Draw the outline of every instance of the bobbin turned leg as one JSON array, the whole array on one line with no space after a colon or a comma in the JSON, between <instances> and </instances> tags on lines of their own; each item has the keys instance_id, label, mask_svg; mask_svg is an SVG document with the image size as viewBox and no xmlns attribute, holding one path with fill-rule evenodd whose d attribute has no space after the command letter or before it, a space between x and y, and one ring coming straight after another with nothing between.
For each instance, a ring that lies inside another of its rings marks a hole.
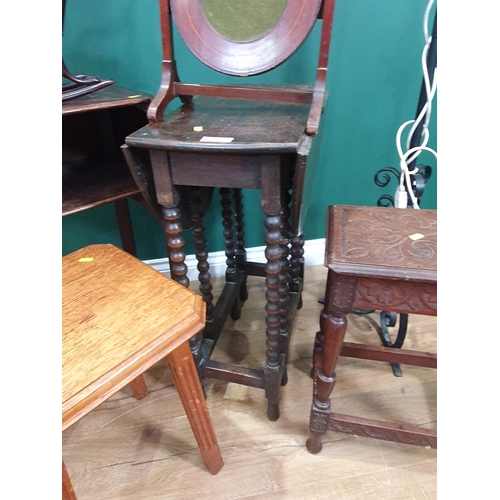
<instances>
[{"instance_id":1,"label":"bobbin turned leg","mask_svg":"<svg viewBox=\"0 0 500 500\"><path fill-rule=\"evenodd\" d=\"M238 269L245 271L246 266L246 258L244 225L243 200L242 189L237 188L233 188L234 214L235 239L236 251L236 262ZM240 288L240 293L239 297L242 302L245 302L248 298L247 282L246 277Z\"/></svg>"},{"instance_id":2,"label":"bobbin turned leg","mask_svg":"<svg viewBox=\"0 0 500 500\"><path fill-rule=\"evenodd\" d=\"M201 296L206 305L206 325L214 322L214 309L211 278L208 260L207 245L205 237L205 228L203 224L203 215L201 209L201 189L198 187L190 187L188 203L190 219L192 226L192 231L196 252L199 286ZM202 352L201 348L204 332L200 331L188 341L201 379L201 371Z\"/></svg>"},{"instance_id":3,"label":"bobbin turned leg","mask_svg":"<svg viewBox=\"0 0 500 500\"><path fill-rule=\"evenodd\" d=\"M210 268L208 261L207 243L205 237L205 228L203 224L203 215L201 209L201 189L198 187L191 187L189 191L189 199L188 203L190 211L190 218L192 225L192 232L194 239L194 245L196 250L196 254L199 284L200 293L206 305L206 322L212 322L214 318L214 309Z\"/></svg>"},{"instance_id":4,"label":"bobbin turned leg","mask_svg":"<svg viewBox=\"0 0 500 500\"><path fill-rule=\"evenodd\" d=\"M291 237L290 262L290 290L293 292L299 292L299 283L303 280L304 272L304 235L294 235ZM297 308L299 310L302 306L302 292L300 292Z\"/></svg>"},{"instance_id":5,"label":"bobbin turned leg","mask_svg":"<svg viewBox=\"0 0 500 500\"><path fill-rule=\"evenodd\" d=\"M182 230L182 225L180 221L180 209L176 206L172 206L170 207L163 207L163 216L166 222L165 231L167 239L167 246L172 278L179 283L188 288L190 283L189 279L187 276L187 267L185 263L184 242L183 238L181 234Z\"/></svg>"},{"instance_id":6,"label":"bobbin turned leg","mask_svg":"<svg viewBox=\"0 0 500 500\"><path fill-rule=\"evenodd\" d=\"M182 230L182 224L180 220L180 209L176 206L170 207L163 207L163 216L166 221L165 230L167 241L167 247L172 280L173 279L189 289L190 281L187 275L187 267L185 263L184 241L181 234ZM189 343L193 357L197 366L199 366L201 359L201 347L202 335L199 334L189 339Z\"/></svg>"},{"instance_id":7,"label":"bobbin turned leg","mask_svg":"<svg viewBox=\"0 0 500 500\"><path fill-rule=\"evenodd\" d=\"M325 306L320 318L320 329L324 339L320 366L314 380L314 393L310 419L310 436L307 441L306 445L309 452L314 454L320 452L322 448L322 437L327 431L331 413L330 396L336 381L335 368L342 348L347 326L347 314L352 311L353 302L356 283L356 278L341 276L329 270L326 288Z\"/></svg>"},{"instance_id":8,"label":"bobbin turned leg","mask_svg":"<svg viewBox=\"0 0 500 500\"><path fill-rule=\"evenodd\" d=\"M279 419L279 399L281 384L283 378L285 359L285 355L280 348L280 335L288 336L288 331L280 331L280 327L287 328L288 323L281 323L280 310L280 273L282 269L282 250L281 215L283 196L283 186L279 168L275 165L262 165L261 172L261 206L264 214L265 236L266 247L265 254L267 262L265 266L266 304L266 360L264 372L265 382L265 392L268 403L268 418L272 421Z\"/></svg>"},{"instance_id":9,"label":"bobbin turned leg","mask_svg":"<svg viewBox=\"0 0 500 500\"><path fill-rule=\"evenodd\" d=\"M291 212L289 205L291 198L290 194L288 190L284 190L282 194L282 207L280 211L280 229L281 239L280 244L281 254L280 261L281 267L279 275L279 292L280 296L279 301L280 329L280 352L285 354L285 362L281 384L282 386L286 385L288 380L287 373L287 366L288 352L290 337L290 324L289 320L290 300L290 291L289 284L290 280L289 265L289 258L290 228L290 218Z\"/></svg>"},{"instance_id":10,"label":"bobbin turned leg","mask_svg":"<svg viewBox=\"0 0 500 500\"><path fill-rule=\"evenodd\" d=\"M233 219L231 195L231 189L227 188L221 188L220 190L223 224L224 229L223 233L226 258L226 282L236 282L236 274L237 268L235 246L235 238L233 228ZM235 297L231 310L231 318L235 320L239 319L241 315L241 305L239 301L239 297Z\"/></svg>"},{"instance_id":11,"label":"bobbin turned leg","mask_svg":"<svg viewBox=\"0 0 500 500\"><path fill-rule=\"evenodd\" d=\"M280 352L280 313L279 306L280 292L279 288L280 282L279 274L281 270L281 250L280 246L281 236L279 228L280 220L279 215L266 215L265 220L265 224L266 230L265 235L266 247L265 254L267 261L265 268L266 274L266 319L266 362L265 366L266 388L266 396L268 400L268 418L273 421L279 419L279 409L278 405L279 397L279 388L281 384L280 375L280 364L281 359Z\"/></svg>"}]
</instances>

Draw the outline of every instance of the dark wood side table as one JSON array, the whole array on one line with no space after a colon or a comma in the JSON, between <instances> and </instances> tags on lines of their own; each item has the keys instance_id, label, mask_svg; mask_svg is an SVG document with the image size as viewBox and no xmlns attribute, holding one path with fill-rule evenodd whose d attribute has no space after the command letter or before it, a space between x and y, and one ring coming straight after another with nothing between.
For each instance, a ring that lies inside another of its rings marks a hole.
<instances>
[{"instance_id":1,"label":"dark wood side table","mask_svg":"<svg viewBox=\"0 0 500 500\"><path fill-rule=\"evenodd\" d=\"M199 269L200 292L207 305L207 322L203 333L192 339L191 347L202 377L220 379L265 390L268 401L268 419L279 419L279 400L280 386L286 384L286 359L296 311L300 307L303 273L303 243L299 213L304 203L303 188L306 168L309 164L309 176L313 176L320 138L313 139L304 134L310 108L309 104L268 102L196 96L191 105L185 105L166 115L164 121L150 124L127 136L123 150L132 171L140 172L140 166L150 162L156 199L162 205L172 278L189 287L180 220L183 213L178 204L177 186L190 186L188 213L191 223ZM265 277L266 281L266 361L263 369L242 367L210 359L227 318L238 319L241 314L241 306L247 298L246 280L248 275ZM215 304L213 300L203 219L200 209L200 189L209 187L220 189L227 266L225 288ZM266 263L249 262L246 258L244 234L242 189L260 190Z\"/></svg>"},{"instance_id":2,"label":"dark wood side table","mask_svg":"<svg viewBox=\"0 0 500 500\"><path fill-rule=\"evenodd\" d=\"M115 86L110 86L88 95L62 102L62 217L114 202L123 249L135 256L137 254L127 198L132 198L144 205L144 200L127 166L120 148L126 135L147 123L146 112L151 96L143 93Z\"/></svg>"},{"instance_id":3,"label":"dark wood side table","mask_svg":"<svg viewBox=\"0 0 500 500\"><path fill-rule=\"evenodd\" d=\"M261 8L253 10L267 19L250 24L246 14L249 2L241 2L234 9L226 2L207 2L199 0L159 0L163 55L161 84L148 109L148 125L127 136L123 150L131 171L142 186L141 190L164 220L171 276L182 285L189 286L182 234L183 217L190 219L198 263L200 291L207 306L207 324L202 334L192 338L191 349L201 376L247 385L265 390L269 420L278 420L280 387L287 382L286 359L295 313L300 306L304 261L304 223L310 190L318 157L322 129L320 120L326 101L326 82L331 34L333 26L334 0L288 0L284 2L260 1ZM305 85L258 84L218 85L181 81L178 75L173 41L174 25L190 52L211 69L235 77L250 77L268 72L285 62L302 44L316 23L322 24L318 48L315 81ZM246 279L248 275L265 277L266 283L266 359L262 370L213 361L211 355L227 318L238 319L247 296ZM221 199L223 232L227 259L226 283L222 294L214 305L203 221L203 190L218 189ZM259 189L264 222L265 264L246 261L242 189ZM166 113L168 104L178 98L183 107ZM186 188L189 192L183 197L178 187ZM271 26L263 27L262 22L271 20Z\"/></svg>"},{"instance_id":4,"label":"dark wood side table","mask_svg":"<svg viewBox=\"0 0 500 500\"><path fill-rule=\"evenodd\" d=\"M384 310L408 314L437 315L437 223L435 210L407 210L383 207L362 207L337 205L329 207L328 214L326 260L328 274L324 307L320 317L320 328L315 341L313 374L314 390L310 421L310 435L306 448L312 453L318 453L322 447L322 436L329 430L422 446L438 447L436 430L333 413L329 399L336 380L335 368L339 356L344 356L431 368L437 368L437 354L433 353L344 342L347 325L347 316L354 308Z\"/></svg>"}]
</instances>

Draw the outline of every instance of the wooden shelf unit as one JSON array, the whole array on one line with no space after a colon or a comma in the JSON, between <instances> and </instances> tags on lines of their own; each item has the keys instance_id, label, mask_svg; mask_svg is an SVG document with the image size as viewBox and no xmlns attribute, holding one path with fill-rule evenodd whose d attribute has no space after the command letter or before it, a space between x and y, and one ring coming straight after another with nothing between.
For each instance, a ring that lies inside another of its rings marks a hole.
<instances>
[{"instance_id":1,"label":"wooden shelf unit","mask_svg":"<svg viewBox=\"0 0 500 500\"><path fill-rule=\"evenodd\" d=\"M128 168L120 148L126 136L143 126L147 123L146 111L151 99L150 95L112 85L88 95L62 102L62 217L114 202L123 249L136 256L135 244L127 197L144 204L143 198Z\"/></svg>"}]
</instances>

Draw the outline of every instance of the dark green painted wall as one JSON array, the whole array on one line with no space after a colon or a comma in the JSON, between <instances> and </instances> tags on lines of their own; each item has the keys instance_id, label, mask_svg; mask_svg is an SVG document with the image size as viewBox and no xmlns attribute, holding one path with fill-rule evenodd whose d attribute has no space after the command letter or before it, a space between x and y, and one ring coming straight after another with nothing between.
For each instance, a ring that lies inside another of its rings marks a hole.
<instances>
[{"instance_id":1,"label":"dark green painted wall","mask_svg":"<svg viewBox=\"0 0 500 500\"><path fill-rule=\"evenodd\" d=\"M373 180L375 173L383 166L399 167L395 141L396 131L402 123L414 117L422 79L421 54L424 43L422 22L427 0L337 0L329 64L328 85L330 96L323 118L324 136L309 210L305 225L307 239L324 238L324 219L327 206L334 203L375 205L381 193L393 194L395 187L394 180L385 191L376 186ZM114 79L120 86L154 94L160 82L161 55L158 0L68 0L63 41L63 57L70 70ZM90 243L120 243L113 206L109 205L63 218L62 228L63 255ZM254 78L253 82L310 83L314 80L320 27L319 22L307 40L293 57L273 72ZM144 260L166 257L166 249L162 231L151 215L139 204L130 202L139 258ZM180 78L185 82L230 83L236 79L212 71L192 56L175 32L176 53ZM245 191L247 247L263 245L259 192ZM210 252L223 249L218 205L213 203L206 217L207 235ZM437 208L435 158L426 152L421 159L433 167L433 174L422 199L421 208ZM430 127L431 137L429 146L436 149L436 113L434 109ZM187 254L194 253L189 234L185 234Z\"/></svg>"}]
</instances>

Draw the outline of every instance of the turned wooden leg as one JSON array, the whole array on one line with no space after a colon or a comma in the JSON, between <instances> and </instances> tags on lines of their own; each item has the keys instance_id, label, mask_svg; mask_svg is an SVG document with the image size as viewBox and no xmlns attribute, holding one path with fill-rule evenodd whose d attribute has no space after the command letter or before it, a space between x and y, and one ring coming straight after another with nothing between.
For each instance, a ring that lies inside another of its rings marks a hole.
<instances>
[{"instance_id":1,"label":"turned wooden leg","mask_svg":"<svg viewBox=\"0 0 500 500\"><path fill-rule=\"evenodd\" d=\"M321 358L323 345L324 341L324 337L322 332L320 329L316 334L313 350L313 361L311 370L310 375L313 380L314 380L321 366ZM322 310L321 315L325 314Z\"/></svg>"},{"instance_id":2,"label":"turned wooden leg","mask_svg":"<svg viewBox=\"0 0 500 500\"><path fill-rule=\"evenodd\" d=\"M143 375L140 375L133 380L129 383L129 384L136 399L139 400L143 398L148 394L148 390Z\"/></svg>"},{"instance_id":3,"label":"turned wooden leg","mask_svg":"<svg viewBox=\"0 0 500 500\"><path fill-rule=\"evenodd\" d=\"M287 373L288 350L290 339L290 324L289 320L290 300L290 293L289 284L290 280L289 267L290 219L291 212L288 206L291 198L288 191L284 189L282 203L282 207L280 211L280 231L281 237L280 246L281 254L280 261L281 267L279 275L279 293L280 337L280 352L285 355L285 363L281 385L284 386L288 382Z\"/></svg>"},{"instance_id":4,"label":"turned wooden leg","mask_svg":"<svg viewBox=\"0 0 500 500\"><path fill-rule=\"evenodd\" d=\"M166 360L172 374L174 384L178 392L196 440L205 464L207 468L212 474L216 474L223 467L223 462L220 451L210 417L206 402L188 342L184 342L167 356Z\"/></svg>"},{"instance_id":5,"label":"turned wooden leg","mask_svg":"<svg viewBox=\"0 0 500 500\"><path fill-rule=\"evenodd\" d=\"M233 229L233 219L231 195L231 189L227 188L221 188L220 191L222 212L221 213L223 221L222 222L224 229L223 233L226 258L226 282L234 282L237 269L235 246L235 235ZM239 302L239 297L236 297L232 307L230 315L233 320L239 319L241 315L241 306Z\"/></svg>"},{"instance_id":6,"label":"turned wooden leg","mask_svg":"<svg viewBox=\"0 0 500 500\"><path fill-rule=\"evenodd\" d=\"M192 186L189 190L189 196L188 203L193 236L196 253L199 284L200 293L206 305L206 323L213 323L214 319L214 310L211 277L208 260L207 243L205 237L205 228L203 224L203 215L201 209L201 188ZM202 353L201 348L203 337L203 332L200 332L189 340L190 348L198 370L201 370Z\"/></svg>"},{"instance_id":7,"label":"turned wooden leg","mask_svg":"<svg viewBox=\"0 0 500 500\"><path fill-rule=\"evenodd\" d=\"M170 207L163 207L163 216L166 221L165 229L171 278L189 289L190 281L187 275L187 267L185 263L184 241L181 233L183 228L180 219L180 209L176 206ZM200 366L201 358L201 344L202 338L200 333L189 340L189 344L191 348L192 355L196 363L196 366Z\"/></svg>"},{"instance_id":8,"label":"turned wooden leg","mask_svg":"<svg viewBox=\"0 0 500 500\"><path fill-rule=\"evenodd\" d=\"M62 461L62 500L76 500L77 498L72 486L66 467L64 461Z\"/></svg>"},{"instance_id":9,"label":"turned wooden leg","mask_svg":"<svg viewBox=\"0 0 500 500\"><path fill-rule=\"evenodd\" d=\"M304 252L304 239L303 235L293 235L291 239L290 262L290 290L296 293L299 289L299 283L302 281L304 273L304 260L303 256ZM302 308L302 294L301 292L298 302L297 309Z\"/></svg>"},{"instance_id":10,"label":"turned wooden leg","mask_svg":"<svg viewBox=\"0 0 500 500\"><path fill-rule=\"evenodd\" d=\"M165 232L166 236L169 261L171 272L171 278L188 288L190 283L187 274L187 267L185 263L184 242L183 238L181 234L182 230L182 225L180 221L180 211L178 207L175 206L171 207L163 207L163 216L166 222L165 227Z\"/></svg>"},{"instance_id":11,"label":"turned wooden leg","mask_svg":"<svg viewBox=\"0 0 500 500\"><path fill-rule=\"evenodd\" d=\"M166 244L167 254L167 255L169 254L169 250L168 245L169 237L164 227L164 235ZM169 257L168 261L170 273L170 276L173 277L173 262Z\"/></svg>"},{"instance_id":12,"label":"turned wooden leg","mask_svg":"<svg viewBox=\"0 0 500 500\"><path fill-rule=\"evenodd\" d=\"M280 215L265 215L265 222L266 231L265 235L266 247L265 254L267 261L265 268L266 274L266 326L266 353L265 376L265 390L268 401L268 418L272 421L279 419L279 409L278 404L281 381L280 372L280 365L282 361L280 354L280 311L279 307L280 293L280 281L279 274L282 268L281 259L282 251L280 245L281 238L280 227Z\"/></svg>"},{"instance_id":13,"label":"turned wooden leg","mask_svg":"<svg viewBox=\"0 0 500 500\"><path fill-rule=\"evenodd\" d=\"M192 232L194 239L194 244L196 251L197 264L200 293L206 305L206 321L211 322L214 318L214 309L210 268L208 261L207 242L205 238L205 228L203 224L203 215L201 211L201 189L198 187L191 187L189 199L190 218L192 225Z\"/></svg>"},{"instance_id":14,"label":"turned wooden leg","mask_svg":"<svg viewBox=\"0 0 500 500\"><path fill-rule=\"evenodd\" d=\"M226 260L227 269L229 273L236 271L235 243L234 238L232 214L231 189L227 188L221 188L220 193L221 199L220 203L222 208L221 212L222 218L223 231Z\"/></svg>"},{"instance_id":15,"label":"turned wooden leg","mask_svg":"<svg viewBox=\"0 0 500 500\"><path fill-rule=\"evenodd\" d=\"M306 445L309 452L314 454L320 452L322 448L322 437L327 431L331 413L330 395L334 387L336 378L335 369L342 348L347 326L347 315L352 309L356 282L356 278L339 276L329 269L326 288L325 307L320 319L320 329L324 338L320 366L314 381L314 392L310 420L310 435Z\"/></svg>"},{"instance_id":16,"label":"turned wooden leg","mask_svg":"<svg viewBox=\"0 0 500 500\"><path fill-rule=\"evenodd\" d=\"M244 224L243 201L242 189L233 188L234 214L235 239L236 251L236 261L238 269L245 270L246 266L246 255L244 235ZM240 301L245 302L248 298L248 293L246 281L246 276L245 280L242 284L240 290Z\"/></svg>"}]
</instances>

